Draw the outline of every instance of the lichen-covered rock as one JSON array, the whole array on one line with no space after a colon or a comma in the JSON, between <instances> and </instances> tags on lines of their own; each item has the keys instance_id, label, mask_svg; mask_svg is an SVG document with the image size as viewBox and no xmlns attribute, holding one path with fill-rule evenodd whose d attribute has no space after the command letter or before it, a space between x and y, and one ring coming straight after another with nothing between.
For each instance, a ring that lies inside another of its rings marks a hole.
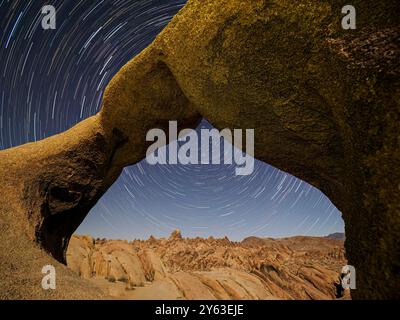
<instances>
[{"instance_id":1,"label":"lichen-covered rock","mask_svg":"<svg viewBox=\"0 0 400 320\"><path fill-rule=\"evenodd\" d=\"M357 268L357 288L352 297L367 298L398 298L400 293L400 195L399 191L400 171L399 119L400 115L399 60L399 2L395 0L355 0L351 2L357 9L357 30L342 30L340 26L341 8L346 1L280 0L190 0L152 44L117 73L106 89L101 112L60 135L0 152L0 175L2 179L0 206L0 229L13 231L0 233L0 242L12 248L25 247L24 252L11 259L23 259L25 253L43 248L59 261L65 262L65 252L70 237L90 209L118 176L123 166L137 162L144 157L147 146L145 139L146 131L153 127L165 128L170 120L177 120L182 127L194 127L202 115L218 128L255 128L255 156L312 184L322 190L342 212L346 225L346 248L348 261ZM38 266L9 262L9 249L0 250L0 270L2 278L9 278L13 267L28 279ZM15 288L11 279L1 288ZM19 296L9 289L4 296ZM45 261L48 257L43 253L39 253Z\"/></svg>"}]
</instances>

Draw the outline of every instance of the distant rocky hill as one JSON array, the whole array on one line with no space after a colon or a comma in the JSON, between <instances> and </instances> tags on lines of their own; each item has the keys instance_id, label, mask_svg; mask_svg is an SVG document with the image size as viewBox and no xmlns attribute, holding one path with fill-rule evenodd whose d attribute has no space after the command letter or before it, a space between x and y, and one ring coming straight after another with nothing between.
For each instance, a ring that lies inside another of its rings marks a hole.
<instances>
[{"instance_id":1,"label":"distant rocky hill","mask_svg":"<svg viewBox=\"0 0 400 320\"><path fill-rule=\"evenodd\" d=\"M298 237L275 239L250 237L240 242L232 242L226 237L222 239L182 238L180 231L174 231L169 238L128 241L116 240L94 239L88 236L72 236L67 255L68 266L83 277L89 279L97 286L103 289L112 297L124 299L335 299L335 287L341 267L346 264L342 240L319 237Z\"/></svg>"},{"instance_id":2,"label":"distant rocky hill","mask_svg":"<svg viewBox=\"0 0 400 320\"><path fill-rule=\"evenodd\" d=\"M337 232L338 233L333 233L328 235L327 238L333 239L342 240L344 241L345 239L345 233L341 233Z\"/></svg>"}]
</instances>

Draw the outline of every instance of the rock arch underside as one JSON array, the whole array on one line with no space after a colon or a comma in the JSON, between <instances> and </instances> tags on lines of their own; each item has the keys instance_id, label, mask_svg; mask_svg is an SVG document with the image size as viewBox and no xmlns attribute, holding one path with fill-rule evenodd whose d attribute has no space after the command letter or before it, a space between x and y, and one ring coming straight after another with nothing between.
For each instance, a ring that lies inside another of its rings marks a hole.
<instances>
[{"instance_id":1,"label":"rock arch underside","mask_svg":"<svg viewBox=\"0 0 400 320\"><path fill-rule=\"evenodd\" d=\"M255 128L255 157L306 181L323 191L343 214L346 230L346 253L349 263L357 269L357 289L352 291L353 298L400 298L400 124L400 89L398 1L353 0L352 4L357 8L357 30L341 30L341 8L346 1L276 0L190 0L148 48L124 66L112 79L105 92L101 111L65 132L40 141L0 151L1 196L0 201L0 298L77 298L101 298L100 292L88 282L80 278L63 265L69 239L91 208L117 178L123 168L143 159L148 146L145 142L146 132L152 128L167 128L168 120L177 120L182 127L195 127L203 116L217 128ZM57 268L57 290L41 290L41 267L51 263Z\"/></svg>"}]
</instances>

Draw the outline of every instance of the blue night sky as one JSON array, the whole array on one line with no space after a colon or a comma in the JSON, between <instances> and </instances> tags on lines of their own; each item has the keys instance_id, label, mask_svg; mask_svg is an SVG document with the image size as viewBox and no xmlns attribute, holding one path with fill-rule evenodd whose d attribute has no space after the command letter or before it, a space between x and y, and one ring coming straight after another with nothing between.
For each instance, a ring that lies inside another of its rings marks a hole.
<instances>
[{"instance_id":1,"label":"blue night sky","mask_svg":"<svg viewBox=\"0 0 400 320\"><path fill-rule=\"evenodd\" d=\"M36 141L65 130L99 110L103 93L108 82L119 69L148 45L183 5L186 1L168 0L163 1L157 0L138 1L122 0L82 1L62 0L52 1L0 0L0 150L32 141ZM184 237L207 236L221 237L226 235L233 240L239 240L247 236L278 237L297 235L325 235L335 232L343 232L344 224L340 213L321 192L302 181L265 163L256 160L253 174L246 176L235 176L235 165L150 165L143 161L136 165L125 168L121 176L91 211L77 232L99 237L129 239L167 236L175 229L180 229ZM57 12L57 29L44 31L41 26L41 7L46 4L55 5ZM204 120L199 127L210 128L210 124Z\"/></svg>"}]
</instances>

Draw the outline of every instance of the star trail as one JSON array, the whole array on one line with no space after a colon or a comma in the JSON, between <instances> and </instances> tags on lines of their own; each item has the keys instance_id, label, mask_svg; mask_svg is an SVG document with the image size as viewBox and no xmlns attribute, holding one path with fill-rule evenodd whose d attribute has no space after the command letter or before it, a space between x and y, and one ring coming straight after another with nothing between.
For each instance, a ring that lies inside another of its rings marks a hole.
<instances>
[{"instance_id":1,"label":"star trail","mask_svg":"<svg viewBox=\"0 0 400 320\"><path fill-rule=\"evenodd\" d=\"M126 0L78 1L66 0L52 1L0 0L0 150L26 143L39 140L63 131L99 111L104 90L108 82L123 65L148 46L186 2L175 0L162 1L148 0L136 1ZM253 174L246 176L235 176L235 165L150 165L144 161L124 169L121 176L95 206L77 231L99 237L128 239L167 236L174 229L181 229L184 236L220 237L225 235L234 240L239 240L247 236L278 237L296 235L324 235L335 232L343 232L344 224L340 213L325 195L305 182L262 162L256 160ZM56 30L44 30L41 25L43 15L40 8L45 5L53 5L56 9ZM212 127L204 119L198 129Z\"/></svg>"}]
</instances>

